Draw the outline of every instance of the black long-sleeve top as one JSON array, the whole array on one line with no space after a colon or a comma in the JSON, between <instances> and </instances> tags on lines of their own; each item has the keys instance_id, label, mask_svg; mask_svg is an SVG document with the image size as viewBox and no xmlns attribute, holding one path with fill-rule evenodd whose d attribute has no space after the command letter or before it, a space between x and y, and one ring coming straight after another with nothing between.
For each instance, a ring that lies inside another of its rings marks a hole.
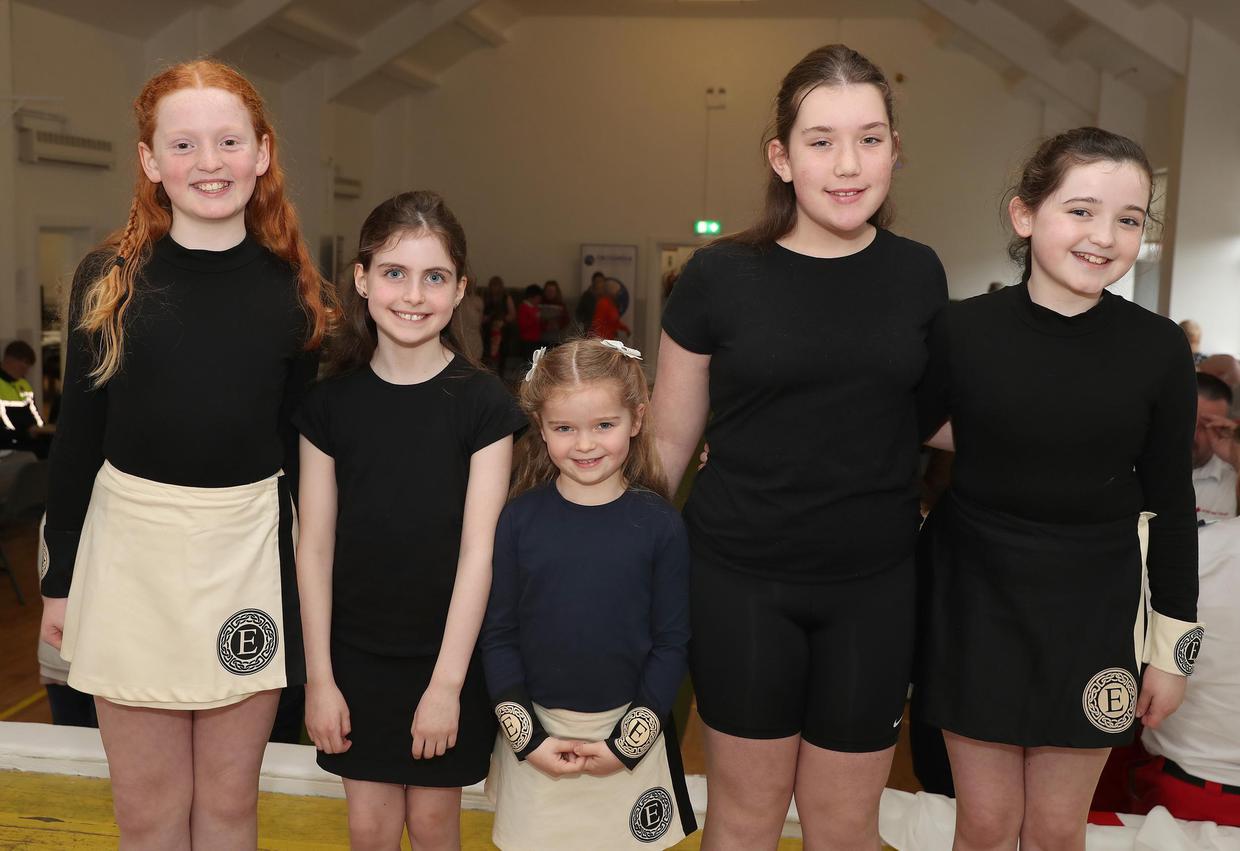
<instances>
[{"instance_id":1,"label":"black long-sleeve top","mask_svg":"<svg viewBox=\"0 0 1240 851\"><path fill-rule=\"evenodd\" d=\"M1184 335L1174 323L1106 291L1095 308L1069 318L1033 303L1024 284L947 306L935 320L930 337L930 363L918 394L919 418L923 435L930 435L950 415L956 448L952 489L969 500L1003 512L1042 522L1076 524L1113 521L1147 510L1158 515L1150 522L1148 564L1152 608L1161 614L1189 622L1197 620L1197 541L1191 455L1196 405L1196 385L1191 354Z\"/></svg>"},{"instance_id":2,"label":"black long-sleeve top","mask_svg":"<svg viewBox=\"0 0 1240 851\"><path fill-rule=\"evenodd\" d=\"M296 480L297 436L289 417L317 371L318 353L303 351L308 327L292 269L250 236L226 251L188 250L166 236L158 241L135 283L134 300L125 318L125 352L121 370L100 388L88 376L95 363L95 341L78 327L85 290L104 271L106 252L92 253L78 268L73 285L62 406L51 462L46 530L49 564L41 592L48 597L67 597L80 536L95 477L105 459L124 472L158 482L192 487L229 487L264 479L283 469Z\"/></svg>"},{"instance_id":3,"label":"black long-sleeve top","mask_svg":"<svg viewBox=\"0 0 1240 851\"><path fill-rule=\"evenodd\" d=\"M489 689L494 700L526 698L546 707L596 713L627 704L649 708L660 721L667 718L686 672L689 631L688 579L689 555L687 536L678 512L662 498L648 491L630 490L606 505L586 506L567 501L552 483L521 495L506 506L497 524L491 595L479 642Z\"/></svg>"}]
</instances>

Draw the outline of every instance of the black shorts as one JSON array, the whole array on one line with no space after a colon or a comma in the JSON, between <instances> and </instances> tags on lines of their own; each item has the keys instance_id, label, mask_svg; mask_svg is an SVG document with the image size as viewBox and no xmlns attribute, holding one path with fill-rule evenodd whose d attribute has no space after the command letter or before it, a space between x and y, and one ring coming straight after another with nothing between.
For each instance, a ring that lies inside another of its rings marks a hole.
<instances>
[{"instance_id":1,"label":"black shorts","mask_svg":"<svg viewBox=\"0 0 1240 851\"><path fill-rule=\"evenodd\" d=\"M897 742L909 683L913 646L915 599L913 559L878 573L847 580L811 584L774 581L709 564L697 556L693 562L691 667L699 714L707 725L720 733L751 739L777 739L799 734L808 743L829 750L863 753L884 750Z\"/></svg>"},{"instance_id":2,"label":"black shorts","mask_svg":"<svg viewBox=\"0 0 1240 851\"><path fill-rule=\"evenodd\" d=\"M383 657L333 641L331 651L334 676L348 706L351 721L350 748L342 754L317 753L317 762L325 771L350 779L415 786L442 787L468 786L486 778L496 735L497 727L477 655L471 662L460 696L460 711L456 745L441 756L428 759L413 759L411 727L414 713L433 672L436 658Z\"/></svg>"}]
</instances>

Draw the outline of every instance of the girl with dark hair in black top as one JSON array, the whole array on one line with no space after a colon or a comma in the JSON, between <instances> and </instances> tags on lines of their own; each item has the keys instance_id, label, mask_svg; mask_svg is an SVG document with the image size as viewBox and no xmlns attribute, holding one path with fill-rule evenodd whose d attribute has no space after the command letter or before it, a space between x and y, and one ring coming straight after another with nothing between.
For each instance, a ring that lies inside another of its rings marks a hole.
<instances>
[{"instance_id":1,"label":"girl with dark hair in black top","mask_svg":"<svg viewBox=\"0 0 1240 851\"><path fill-rule=\"evenodd\" d=\"M810 52L785 78L777 99L776 134L766 146L771 169L765 216L751 230L699 250L686 266L666 305L654 402L659 446L670 481L678 483L705 427L712 457L695 482L685 513L692 551L692 671L700 715L707 726L707 771L710 799L703 848L773 848L794 794L807 845L844 848L878 844L878 808L902 718L912 658L913 552L919 513L915 482L918 453L914 392L925 366L928 324L947 298L944 272L932 249L890 233L886 199L899 149L889 84L874 64L841 44Z\"/></svg>"},{"instance_id":2,"label":"girl with dark hair in black top","mask_svg":"<svg viewBox=\"0 0 1240 851\"><path fill-rule=\"evenodd\" d=\"M1195 502L1191 474L1196 384L1187 341L1175 324L1105 291L1136 261L1151 194L1152 171L1138 144L1097 128L1080 128L1046 141L1028 163L1008 208L1016 232L1012 254L1026 265L1021 284L948 306L933 324L930 365L918 398L923 435L936 430L949 415L957 452L951 493L941 499L925 525L923 540L929 609L918 662L915 712L945 733L957 797L955 848L1083 848L1088 805L1110 747L1129 743L1136 719L1153 728L1179 706L1203 633L1196 621L1197 583ZM1148 562L1149 613L1142 590L1143 561Z\"/></svg>"}]
</instances>

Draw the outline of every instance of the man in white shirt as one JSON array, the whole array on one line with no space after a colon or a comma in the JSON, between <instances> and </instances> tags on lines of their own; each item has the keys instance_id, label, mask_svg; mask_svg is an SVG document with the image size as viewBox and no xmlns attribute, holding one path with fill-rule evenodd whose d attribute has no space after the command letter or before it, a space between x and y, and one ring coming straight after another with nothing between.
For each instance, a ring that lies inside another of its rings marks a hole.
<instances>
[{"instance_id":1,"label":"man in white shirt","mask_svg":"<svg viewBox=\"0 0 1240 851\"><path fill-rule=\"evenodd\" d=\"M1179 710L1154 729L1145 729L1141 742L1154 760L1137 768L1132 783L1143 813L1157 805L1165 806L1175 818L1211 821L1224 825L1240 826L1240 724L1237 720L1237 708L1240 704L1240 517L1207 525L1199 531L1199 566L1200 584L1198 616L1207 629L1202 645L1202 652L1187 685L1185 699Z\"/></svg>"},{"instance_id":2,"label":"man in white shirt","mask_svg":"<svg viewBox=\"0 0 1240 851\"><path fill-rule=\"evenodd\" d=\"M1220 437L1211 433L1220 427L1212 425L1227 417L1232 401L1232 391L1226 383L1212 375L1197 373L1198 405L1197 423L1193 444L1193 483L1196 496L1198 522L1212 522L1237 516L1237 471L1214 452Z\"/></svg>"}]
</instances>

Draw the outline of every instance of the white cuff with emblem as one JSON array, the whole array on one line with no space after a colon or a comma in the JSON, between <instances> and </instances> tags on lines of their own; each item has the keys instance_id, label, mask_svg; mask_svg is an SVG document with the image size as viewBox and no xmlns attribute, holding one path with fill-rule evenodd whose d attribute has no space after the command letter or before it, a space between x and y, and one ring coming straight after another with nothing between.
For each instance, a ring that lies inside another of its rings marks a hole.
<instances>
[{"instance_id":1,"label":"white cuff with emblem","mask_svg":"<svg viewBox=\"0 0 1240 851\"><path fill-rule=\"evenodd\" d=\"M523 752L529 744L534 732L533 721L528 710L518 702L512 701L505 701L497 704L494 711L499 723L501 733L511 746L514 753L519 754Z\"/></svg>"},{"instance_id":2,"label":"white cuff with emblem","mask_svg":"<svg viewBox=\"0 0 1240 851\"><path fill-rule=\"evenodd\" d=\"M611 741L618 756L630 763L638 761L647 753L659 736L660 730L660 721L653 711L643 706L634 706L628 710L619 723L616 731L617 735Z\"/></svg>"},{"instance_id":3,"label":"white cuff with emblem","mask_svg":"<svg viewBox=\"0 0 1240 851\"><path fill-rule=\"evenodd\" d=\"M1191 675L1204 635L1204 630L1201 624L1174 619L1150 610L1142 661L1168 673L1186 676Z\"/></svg>"}]
</instances>

